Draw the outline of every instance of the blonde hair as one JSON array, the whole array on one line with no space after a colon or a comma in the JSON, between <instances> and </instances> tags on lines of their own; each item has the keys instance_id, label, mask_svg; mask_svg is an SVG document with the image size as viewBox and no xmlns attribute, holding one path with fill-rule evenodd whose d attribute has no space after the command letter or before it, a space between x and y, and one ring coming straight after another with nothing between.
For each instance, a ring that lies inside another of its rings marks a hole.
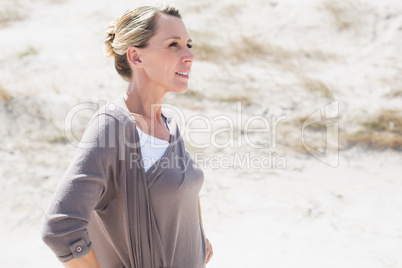
<instances>
[{"instance_id":1,"label":"blonde hair","mask_svg":"<svg viewBox=\"0 0 402 268\"><path fill-rule=\"evenodd\" d=\"M159 14L164 14L174 16L182 19L179 10L173 7L166 5L160 6L162 7L144 6L126 11L123 16L114 18L109 24L106 31L107 35L104 44L104 52L107 57L115 56L115 67L117 71L125 80L129 81L131 77L131 69L128 63L126 53L128 48L131 46L142 48L148 46L147 42L156 33L156 19Z\"/></svg>"}]
</instances>

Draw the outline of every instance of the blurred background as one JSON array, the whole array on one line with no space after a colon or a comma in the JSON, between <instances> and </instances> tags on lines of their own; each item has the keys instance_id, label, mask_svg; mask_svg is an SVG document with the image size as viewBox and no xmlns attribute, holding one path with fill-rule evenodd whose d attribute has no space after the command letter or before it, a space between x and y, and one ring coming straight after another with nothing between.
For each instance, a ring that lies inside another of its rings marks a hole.
<instances>
[{"instance_id":1,"label":"blurred background","mask_svg":"<svg viewBox=\"0 0 402 268\"><path fill-rule=\"evenodd\" d=\"M194 44L196 59L192 69L189 89L185 95L167 95L165 102L181 109L184 119L180 121L187 148L205 171L205 183L201 195L205 231L214 246L215 255L207 267L391 267L402 267L402 176L402 98L402 2L398 0L322 0L244 1L179 0L167 2L179 8ZM93 113L106 102L116 99L128 86L116 73L112 60L102 55L105 27L113 17L122 15L127 9L160 2L152 1L0 0L0 188L3 201L0 211L0 267L62 267L40 238L42 218L57 184L74 155L76 149L71 137L78 141ZM188 128L207 128L205 120L189 120L198 116L209 119L212 128L211 132L189 133ZM233 125L221 118L232 118ZM250 165L253 160L261 164Z\"/></svg>"}]
</instances>

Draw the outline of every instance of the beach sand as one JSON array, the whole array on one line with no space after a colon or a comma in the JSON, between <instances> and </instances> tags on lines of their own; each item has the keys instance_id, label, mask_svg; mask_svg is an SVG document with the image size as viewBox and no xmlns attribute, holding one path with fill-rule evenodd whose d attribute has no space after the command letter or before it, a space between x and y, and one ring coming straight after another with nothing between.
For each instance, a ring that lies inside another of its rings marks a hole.
<instances>
[{"instance_id":1,"label":"beach sand","mask_svg":"<svg viewBox=\"0 0 402 268\"><path fill-rule=\"evenodd\" d=\"M180 8L192 39L197 60L193 66L188 93L177 96L168 94L165 101L167 109L175 113L189 151L205 171L205 182L201 194L204 229L214 248L214 256L207 268L238 267L313 268L402 267L402 161L402 57L399 50L402 45L402 3L398 1L340 1L320 0L290 1L174 1L168 2ZM0 120L2 124L0 146L0 186L3 202L0 208L0 267L63 267L41 240L40 233L44 212L63 173L74 156L75 146L93 112L126 90L127 85L115 72L112 60L104 57L102 51L105 25L114 17L133 7L133 1L103 1L40 0L30 1L15 0L0 2ZM155 3L151 1L136 1L135 5Z\"/></svg>"}]
</instances>

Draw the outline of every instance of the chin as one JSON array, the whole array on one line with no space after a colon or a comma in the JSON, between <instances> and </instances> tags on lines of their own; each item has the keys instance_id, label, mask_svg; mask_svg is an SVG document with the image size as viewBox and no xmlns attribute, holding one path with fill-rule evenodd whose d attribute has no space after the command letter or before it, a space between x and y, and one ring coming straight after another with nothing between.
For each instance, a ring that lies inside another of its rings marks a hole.
<instances>
[{"instance_id":1,"label":"chin","mask_svg":"<svg viewBox=\"0 0 402 268\"><path fill-rule=\"evenodd\" d=\"M185 94L188 90L188 88L186 88L182 90L176 93L180 94Z\"/></svg>"},{"instance_id":2,"label":"chin","mask_svg":"<svg viewBox=\"0 0 402 268\"><path fill-rule=\"evenodd\" d=\"M176 87L176 88L171 91L178 94L183 94L187 92L188 88L187 84L186 86L178 87Z\"/></svg>"}]
</instances>

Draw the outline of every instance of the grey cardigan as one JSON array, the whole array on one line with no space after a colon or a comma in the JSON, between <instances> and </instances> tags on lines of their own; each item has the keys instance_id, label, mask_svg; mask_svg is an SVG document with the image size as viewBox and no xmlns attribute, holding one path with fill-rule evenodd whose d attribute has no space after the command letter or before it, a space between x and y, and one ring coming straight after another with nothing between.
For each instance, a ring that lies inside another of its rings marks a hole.
<instances>
[{"instance_id":1,"label":"grey cardigan","mask_svg":"<svg viewBox=\"0 0 402 268\"><path fill-rule=\"evenodd\" d=\"M173 163L174 159L181 159L187 165L171 166L166 170L157 164L145 173L138 156L141 156L138 132L133 117L122 108L113 104L108 104L97 112L88 124L74 159L65 173L54 195L52 203L46 213L42 234L44 242L54 251L60 261L64 262L87 255L92 247L102 268L126 267L133 268L174 267L193 268L204 267L206 252L204 235L198 219L197 203L199 191L203 181L203 172L192 160L186 150L177 125L173 119L163 114L168 126L171 137L170 145L163 157L166 161ZM175 186L170 195L163 194L164 189L171 188ZM152 193L152 187L159 189ZM164 205L170 204L168 210Z\"/></svg>"}]
</instances>

